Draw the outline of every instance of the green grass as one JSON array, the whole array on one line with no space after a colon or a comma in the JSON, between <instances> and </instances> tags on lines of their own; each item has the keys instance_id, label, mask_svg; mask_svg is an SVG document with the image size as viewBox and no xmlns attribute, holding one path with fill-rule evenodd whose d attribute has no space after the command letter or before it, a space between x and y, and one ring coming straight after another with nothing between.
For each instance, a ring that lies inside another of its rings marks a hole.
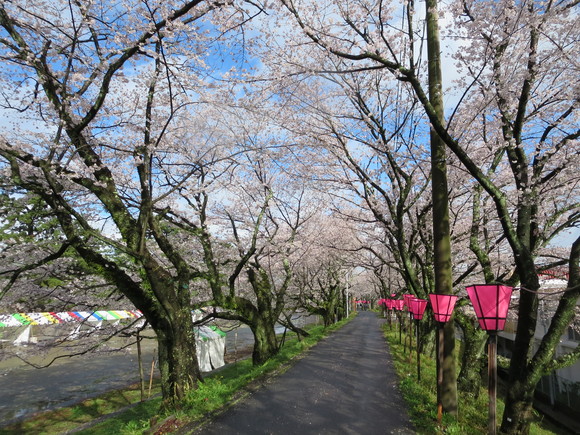
<instances>
[{"instance_id":1,"label":"green grass","mask_svg":"<svg viewBox=\"0 0 580 435\"><path fill-rule=\"evenodd\" d=\"M69 431L91 422L98 418L111 414L132 405L137 404L135 408L126 411L126 415L145 415L148 409L153 414L159 406L160 399L156 398L140 404L140 389L137 383L124 389L105 393L97 397L88 399L76 405L45 412L26 420L0 429L0 434L54 434ZM152 395L157 395L160 391L158 380L154 380Z\"/></svg>"},{"instance_id":2,"label":"green grass","mask_svg":"<svg viewBox=\"0 0 580 435\"><path fill-rule=\"evenodd\" d=\"M185 425L201 424L205 418L244 397L256 385L266 380L268 376L280 373L288 369L292 360L333 331L343 326L349 320L345 320L325 329L321 326L313 326L306 328L311 335L299 341L295 338L287 338L285 344L278 355L260 366L253 366L249 358L225 367L206 377L203 383L185 399L180 410L172 415L159 413L161 402L159 381L153 383L152 398L144 402L140 402L140 390L137 384L125 389L111 392L95 398L88 399L77 405L43 413L22 422L0 429L0 435L27 434L57 434L80 429L83 434L141 434L153 425L162 426L163 433L170 433Z\"/></svg>"},{"instance_id":3,"label":"green grass","mask_svg":"<svg viewBox=\"0 0 580 435\"><path fill-rule=\"evenodd\" d=\"M403 333L403 344L399 344L399 335L395 328L391 331L385 324L385 336L388 341L395 368L400 379L400 389L406 402L411 420L419 434L487 434L488 410L488 397L487 390L482 390L477 398L472 395L460 392L458 394L458 418L444 413L441 427L437 423L436 368L436 361L428 356L421 353L420 359L421 365L421 380L417 381L417 361L416 352L414 346L410 360L408 345L405 352ZM530 435L563 434L567 432L550 424L536 414L536 420L531 424ZM498 396L496 413L499 424L505 403Z\"/></svg>"}]
</instances>

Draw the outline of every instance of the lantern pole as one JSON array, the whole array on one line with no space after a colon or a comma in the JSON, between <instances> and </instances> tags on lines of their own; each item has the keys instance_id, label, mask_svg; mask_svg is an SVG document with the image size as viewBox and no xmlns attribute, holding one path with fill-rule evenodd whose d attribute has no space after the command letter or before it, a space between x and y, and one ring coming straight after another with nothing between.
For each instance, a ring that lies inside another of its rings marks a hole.
<instances>
[{"instance_id":1,"label":"lantern pole","mask_svg":"<svg viewBox=\"0 0 580 435\"><path fill-rule=\"evenodd\" d=\"M489 334L488 347L488 390L489 400L488 423L488 433L491 435L496 435L497 431L496 416L497 372L497 333L504 329L510 302L512 291L512 287L498 284L483 284L466 287L468 295L473 305L480 327Z\"/></svg>"},{"instance_id":2,"label":"lantern pole","mask_svg":"<svg viewBox=\"0 0 580 435\"><path fill-rule=\"evenodd\" d=\"M450 320L454 307L458 297L455 295L450 295L438 293L434 294L430 294L429 297L431 304L434 317L437 324L437 340L436 344L437 358L437 420L440 425L442 421L443 406L442 403L443 376L444 352L444 326L446 322Z\"/></svg>"},{"instance_id":3,"label":"lantern pole","mask_svg":"<svg viewBox=\"0 0 580 435\"><path fill-rule=\"evenodd\" d=\"M497 331L489 331L488 350L488 391L489 399L488 412L489 416L488 421L488 433L491 435L495 435L497 430L496 415L497 380Z\"/></svg>"},{"instance_id":4,"label":"lantern pole","mask_svg":"<svg viewBox=\"0 0 580 435\"><path fill-rule=\"evenodd\" d=\"M411 311L412 310L411 305L411 300L416 297L412 294L403 294L404 305L407 309L409 321L408 319L408 330L405 338L404 351L406 353L407 339L407 335L409 338L409 362L411 362L412 354L412 348L413 328L412 323L413 315Z\"/></svg>"},{"instance_id":5,"label":"lantern pole","mask_svg":"<svg viewBox=\"0 0 580 435\"><path fill-rule=\"evenodd\" d=\"M420 349L420 337L419 322L423 317L424 312L428 301L423 299L415 298L410 301L411 310L413 317L415 321L416 339L417 365L417 375L418 381L420 381L421 375Z\"/></svg>"},{"instance_id":6,"label":"lantern pole","mask_svg":"<svg viewBox=\"0 0 580 435\"><path fill-rule=\"evenodd\" d=\"M401 309L400 311L399 309L398 311L399 325L399 342L401 345L402 341L402 316L403 318Z\"/></svg>"},{"instance_id":7,"label":"lantern pole","mask_svg":"<svg viewBox=\"0 0 580 435\"><path fill-rule=\"evenodd\" d=\"M443 409L442 402L443 374L444 346L444 322L437 322L438 339L437 344L437 403L437 420L440 425L442 421L442 413Z\"/></svg>"},{"instance_id":8,"label":"lantern pole","mask_svg":"<svg viewBox=\"0 0 580 435\"><path fill-rule=\"evenodd\" d=\"M412 315L410 312L409 323L408 337L409 339L409 347L408 360L410 364L412 360L412 347L413 343L412 342L414 334L413 327Z\"/></svg>"},{"instance_id":9,"label":"lantern pole","mask_svg":"<svg viewBox=\"0 0 580 435\"><path fill-rule=\"evenodd\" d=\"M419 326L419 321L420 320L416 319L416 327L415 325L416 331L416 340L417 360L417 378L419 382L421 378L421 372L420 351L420 347Z\"/></svg>"},{"instance_id":10,"label":"lantern pole","mask_svg":"<svg viewBox=\"0 0 580 435\"><path fill-rule=\"evenodd\" d=\"M394 299L393 302L393 307L396 312L395 314L399 321L399 342L401 345L402 341L402 300L398 299Z\"/></svg>"}]
</instances>

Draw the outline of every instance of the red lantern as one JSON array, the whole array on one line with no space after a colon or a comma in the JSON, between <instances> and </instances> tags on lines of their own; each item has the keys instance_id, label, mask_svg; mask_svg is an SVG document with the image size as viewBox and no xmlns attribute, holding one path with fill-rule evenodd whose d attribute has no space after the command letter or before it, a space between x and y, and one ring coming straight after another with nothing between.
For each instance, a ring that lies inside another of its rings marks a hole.
<instances>
[{"instance_id":1,"label":"red lantern","mask_svg":"<svg viewBox=\"0 0 580 435\"><path fill-rule=\"evenodd\" d=\"M448 322L452 314L457 298L458 297L454 295L438 294L429 294L429 297L434 315L435 319L438 323L437 354L437 419L440 424L442 420L442 401L441 397L443 388L443 374L444 352L444 323Z\"/></svg>"},{"instance_id":2,"label":"red lantern","mask_svg":"<svg viewBox=\"0 0 580 435\"><path fill-rule=\"evenodd\" d=\"M497 332L504 329L512 293L512 287L498 284L483 284L466 287L468 295L472 303L481 328L489 333L488 348L488 384L489 400L488 423L488 434L495 435L497 430L496 419L497 369Z\"/></svg>"},{"instance_id":3,"label":"red lantern","mask_svg":"<svg viewBox=\"0 0 580 435\"><path fill-rule=\"evenodd\" d=\"M468 295L473 305L480 326L483 330L490 331L500 331L504 329L506 319L512 294L512 287L496 284L485 284L466 287Z\"/></svg>"},{"instance_id":4,"label":"red lantern","mask_svg":"<svg viewBox=\"0 0 580 435\"><path fill-rule=\"evenodd\" d=\"M410 300L410 310L413 315L414 320L421 320L423 317L424 312L428 301L423 299L415 298L414 298Z\"/></svg>"},{"instance_id":5,"label":"red lantern","mask_svg":"<svg viewBox=\"0 0 580 435\"><path fill-rule=\"evenodd\" d=\"M411 306L410 308L410 301L415 298L415 295L411 294L404 294L403 297L404 303L404 307L407 307L407 309L410 313Z\"/></svg>"},{"instance_id":6,"label":"red lantern","mask_svg":"<svg viewBox=\"0 0 580 435\"><path fill-rule=\"evenodd\" d=\"M456 302L458 297L456 295L434 294L429 294L429 297L433 311L435 319L438 322L445 323L449 320L451 316Z\"/></svg>"}]
</instances>

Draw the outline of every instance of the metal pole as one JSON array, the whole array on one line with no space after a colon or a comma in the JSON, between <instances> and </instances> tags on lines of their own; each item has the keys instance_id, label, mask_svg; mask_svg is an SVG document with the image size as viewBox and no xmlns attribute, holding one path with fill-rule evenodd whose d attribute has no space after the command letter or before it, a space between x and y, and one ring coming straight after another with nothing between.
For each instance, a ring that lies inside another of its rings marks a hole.
<instances>
[{"instance_id":1,"label":"metal pole","mask_svg":"<svg viewBox=\"0 0 580 435\"><path fill-rule=\"evenodd\" d=\"M488 354L488 381L489 403L488 433L491 435L496 435L496 401L497 379L497 331L489 331Z\"/></svg>"}]
</instances>

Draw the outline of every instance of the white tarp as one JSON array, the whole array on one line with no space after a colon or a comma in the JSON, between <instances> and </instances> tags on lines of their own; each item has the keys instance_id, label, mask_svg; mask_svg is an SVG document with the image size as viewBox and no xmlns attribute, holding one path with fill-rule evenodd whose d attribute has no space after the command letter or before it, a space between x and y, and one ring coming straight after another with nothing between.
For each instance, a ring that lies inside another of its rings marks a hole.
<instances>
[{"instance_id":1,"label":"white tarp","mask_svg":"<svg viewBox=\"0 0 580 435\"><path fill-rule=\"evenodd\" d=\"M224 360L225 346L225 333L216 327L205 326L196 327L196 353L201 372L208 372L223 366L225 364Z\"/></svg>"}]
</instances>

